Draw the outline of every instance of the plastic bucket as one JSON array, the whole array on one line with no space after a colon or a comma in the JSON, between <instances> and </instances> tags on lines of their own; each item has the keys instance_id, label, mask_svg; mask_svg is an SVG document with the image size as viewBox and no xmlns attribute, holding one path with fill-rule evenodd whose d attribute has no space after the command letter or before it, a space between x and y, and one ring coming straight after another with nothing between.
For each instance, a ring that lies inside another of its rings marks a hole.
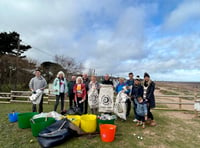
<instances>
[{"instance_id":1,"label":"plastic bucket","mask_svg":"<svg viewBox=\"0 0 200 148\"><path fill-rule=\"evenodd\" d=\"M72 122L74 124L79 127L80 127L81 120L81 116L77 115L67 115L66 118Z\"/></svg>"},{"instance_id":2,"label":"plastic bucket","mask_svg":"<svg viewBox=\"0 0 200 148\"><path fill-rule=\"evenodd\" d=\"M8 116L10 122L16 122L18 119L17 114L19 113L14 112L13 113L9 113Z\"/></svg>"},{"instance_id":3,"label":"plastic bucket","mask_svg":"<svg viewBox=\"0 0 200 148\"><path fill-rule=\"evenodd\" d=\"M102 120L98 118L97 121L97 131L99 131L101 123L102 124L114 124L115 119L109 120Z\"/></svg>"},{"instance_id":4,"label":"plastic bucket","mask_svg":"<svg viewBox=\"0 0 200 148\"><path fill-rule=\"evenodd\" d=\"M97 123L96 119L96 115L88 114L86 115L82 115L81 118L81 128L84 132L88 133L92 133L96 131Z\"/></svg>"},{"instance_id":5,"label":"plastic bucket","mask_svg":"<svg viewBox=\"0 0 200 148\"><path fill-rule=\"evenodd\" d=\"M36 112L29 112L25 113L19 113L18 116L18 127L21 128L30 128L31 127L30 123L30 119L35 115L39 113Z\"/></svg>"},{"instance_id":6,"label":"plastic bucket","mask_svg":"<svg viewBox=\"0 0 200 148\"><path fill-rule=\"evenodd\" d=\"M118 127L116 125L108 124L101 124L100 127L100 132L101 140L104 142L112 142L114 139L116 131L116 127Z\"/></svg>"},{"instance_id":7,"label":"plastic bucket","mask_svg":"<svg viewBox=\"0 0 200 148\"><path fill-rule=\"evenodd\" d=\"M34 136L38 136L41 131L52 124L56 121L54 118L50 117L44 118L46 117L40 117L42 118L32 119L30 121L32 131L32 135Z\"/></svg>"}]
</instances>

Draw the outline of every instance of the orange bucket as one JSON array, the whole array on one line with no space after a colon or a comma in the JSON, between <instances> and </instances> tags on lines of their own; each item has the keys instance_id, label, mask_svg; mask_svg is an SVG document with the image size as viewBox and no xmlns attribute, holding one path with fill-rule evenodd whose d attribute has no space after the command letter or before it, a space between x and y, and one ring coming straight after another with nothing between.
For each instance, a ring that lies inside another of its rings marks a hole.
<instances>
[{"instance_id":1,"label":"orange bucket","mask_svg":"<svg viewBox=\"0 0 200 148\"><path fill-rule=\"evenodd\" d=\"M118 127L116 125L108 124L101 124L100 126L100 130L101 140L104 142L112 142L114 139L116 131L116 127Z\"/></svg>"}]
</instances>

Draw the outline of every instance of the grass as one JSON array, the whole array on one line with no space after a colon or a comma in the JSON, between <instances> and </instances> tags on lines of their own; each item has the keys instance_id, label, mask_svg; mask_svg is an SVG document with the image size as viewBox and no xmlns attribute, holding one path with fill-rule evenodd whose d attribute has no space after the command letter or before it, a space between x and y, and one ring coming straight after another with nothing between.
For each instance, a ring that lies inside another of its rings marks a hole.
<instances>
[{"instance_id":1,"label":"grass","mask_svg":"<svg viewBox=\"0 0 200 148\"><path fill-rule=\"evenodd\" d=\"M186 123L186 121L166 114L167 111L153 110L154 116L158 125L155 127L151 127L147 126L145 130L140 127L136 127L132 121L133 115L130 116L127 121L116 120L115 123L117 126L117 131L115 141L110 143L105 143L101 141L100 136L97 136L93 138L89 138L88 136L80 137L75 137L59 146L56 147L63 148L67 147L74 148L103 148L101 147L108 148L112 147L115 148L124 148L122 147L131 148L135 147L138 148L144 148L148 147L153 148L164 147L168 148L187 147L199 147L200 133L197 129L199 128L200 118L193 119L189 119ZM0 104L0 115L1 119L0 130L0 148L39 148L40 146L37 141L37 138L33 137L32 134L31 129L18 129L18 123L10 123L8 120L7 114L13 110L20 112L31 112L31 104ZM53 104L44 104L44 112L50 112L53 108ZM144 140L138 140L134 134L141 136L143 136ZM189 112L188 112L189 115L194 116ZM33 140L32 144L29 140Z\"/></svg>"},{"instance_id":2,"label":"grass","mask_svg":"<svg viewBox=\"0 0 200 148\"><path fill-rule=\"evenodd\" d=\"M164 95L180 95L178 93L166 90L160 90L160 94L161 93Z\"/></svg>"}]
</instances>

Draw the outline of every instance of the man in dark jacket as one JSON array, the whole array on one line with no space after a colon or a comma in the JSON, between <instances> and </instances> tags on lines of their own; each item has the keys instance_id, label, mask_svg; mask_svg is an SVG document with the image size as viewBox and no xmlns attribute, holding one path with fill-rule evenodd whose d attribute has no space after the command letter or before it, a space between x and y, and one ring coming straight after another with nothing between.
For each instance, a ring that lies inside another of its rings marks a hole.
<instances>
[{"instance_id":1,"label":"man in dark jacket","mask_svg":"<svg viewBox=\"0 0 200 148\"><path fill-rule=\"evenodd\" d=\"M138 75L135 79L134 84L132 88L131 97L131 98L133 102L134 106L133 110L134 108L134 113L135 117L133 121L133 122L137 122L138 118L136 111L136 105L137 105L134 100L135 98L136 100L139 96L143 96L143 90L144 92L143 86L142 86L140 81L141 81L140 77Z\"/></svg>"},{"instance_id":2,"label":"man in dark jacket","mask_svg":"<svg viewBox=\"0 0 200 148\"><path fill-rule=\"evenodd\" d=\"M68 82L68 89L69 103L69 107L72 108L74 103L73 104L74 100L74 94L73 90L74 86L76 83L76 76L72 76L71 81Z\"/></svg>"},{"instance_id":3,"label":"man in dark jacket","mask_svg":"<svg viewBox=\"0 0 200 148\"><path fill-rule=\"evenodd\" d=\"M87 114L88 106L88 93L87 93L89 90L89 85L90 81L87 74L83 74L82 79L83 77L83 83L85 84L86 90L86 100L84 102L84 114Z\"/></svg>"},{"instance_id":4,"label":"man in dark jacket","mask_svg":"<svg viewBox=\"0 0 200 148\"><path fill-rule=\"evenodd\" d=\"M113 82L110 80L110 76L107 74L105 74L104 79L102 82L102 84L111 85L113 86Z\"/></svg>"},{"instance_id":5,"label":"man in dark jacket","mask_svg":"<svg viewBox=\"0 0 200 148\"><path fill-rule=\"evenodd\" d=\"M134 77L133 79L134 76L132 72L130 72L128 76L129 76L129 78L126 82L127 86L129 87L130 93L127 95L131 96L131 92L132 88L134 85ZM126 116L128 117L130 113L131 109L131 101L128 99L126 102L127 107L127 111Z\"/></svg>"},{"instance_id":6,"label":"man in dark jacket","mask_svg":"<svg viewBox=\"0 0 200 148\"><path fill-rule=\"evenodd\" d=\"M150 124L151 126L155 126L156 125L156 121L155 123L153 115L150 110L150 109L155 108L155 95L154 97L155 83L150 79L150 75L149 74L145 72L144 75L144 83L143 85L144 89L144 93L143 97L146 101L147 103L148 113L147 117L148 115L148 119L150 119Z\"/></svg>"}]
</instances>

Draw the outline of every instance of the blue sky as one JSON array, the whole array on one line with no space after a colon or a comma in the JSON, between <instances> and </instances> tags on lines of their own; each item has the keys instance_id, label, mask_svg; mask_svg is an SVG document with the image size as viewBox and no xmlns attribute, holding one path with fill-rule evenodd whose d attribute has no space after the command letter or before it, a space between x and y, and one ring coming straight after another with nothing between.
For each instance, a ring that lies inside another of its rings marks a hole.
<instances>
[{"instance_id":1,"label":"blue sky","mask_svg":"<svg viewBox=\"0 0 200 148\"><path fill-rule=\"evenodd\" d=\"M33 48L24 54L29 58L38 60L39 62L48 61L53 61L55 55L65 55L71 57L84 64L86 73L88 68L92 68L100 75L107 73L117 76L121 76L126 77L129 72L131 72L142 77L144 72L148 72L153 80L178 81L200 81L200 28L199 30L200 22L200 0L100 0L50 0L31 0L33 1L21 0L16 2L16 0L0 0L0 32L16 31L21 34L21 39L26 43L30 44Z\"/></svg>"}]
</instances>

